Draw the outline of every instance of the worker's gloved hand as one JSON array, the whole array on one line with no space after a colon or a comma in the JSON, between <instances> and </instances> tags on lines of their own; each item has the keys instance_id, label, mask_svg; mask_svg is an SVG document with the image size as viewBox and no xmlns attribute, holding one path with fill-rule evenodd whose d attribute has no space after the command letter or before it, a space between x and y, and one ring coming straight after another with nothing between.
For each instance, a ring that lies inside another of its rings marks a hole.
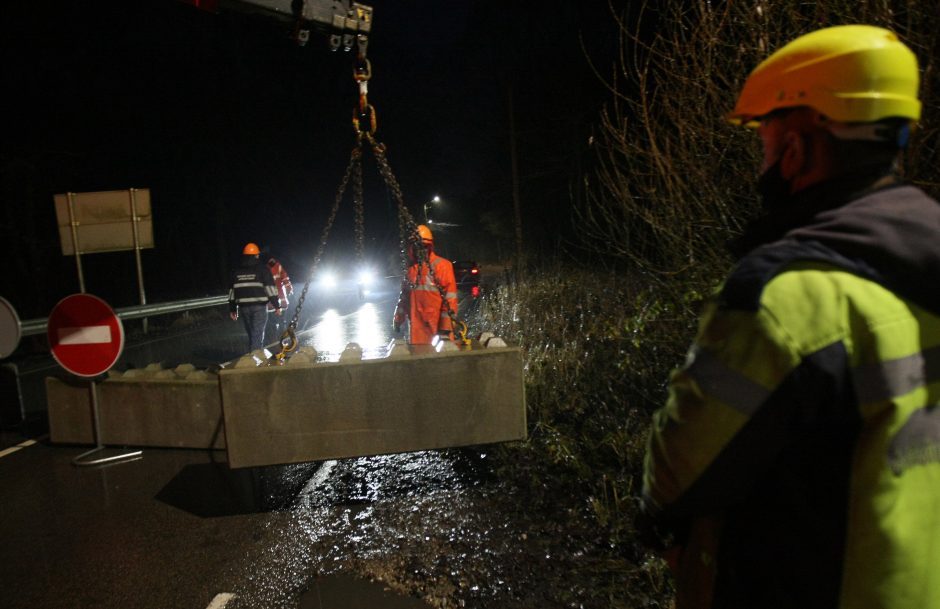
<instances>
[{"instance_id":1,"label":"worker's gloved hand","mask_svg":"<svg viewBox=\"0 0 940 609\"><path fill-rule=\"evenodd\" d=\"M279 317L282 316L283 312L283 310L282 308L278 308L275 310L275 314Z\"/></svg>"},{"instance_id":2,"label":"worker's gloved hand","mask_svg":"<svg viewBox=\"0 0 940 609\"><path fill-rule=\"evenodd\" d=\"M234 321L236 321L238 318L238 313L236 312L230 312L230 318Z\"/></svg>"}]
</instances>

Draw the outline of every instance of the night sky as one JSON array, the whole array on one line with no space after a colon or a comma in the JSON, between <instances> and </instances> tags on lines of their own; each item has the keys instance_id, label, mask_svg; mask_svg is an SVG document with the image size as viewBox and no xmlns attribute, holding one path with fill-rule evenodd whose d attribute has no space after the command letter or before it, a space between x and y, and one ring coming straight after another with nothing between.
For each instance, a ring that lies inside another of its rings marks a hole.
<instances>
[{"instance_id":1,"label":"night sky","mask_svg":"<svg viewBox=\"0 0 940 609\"><path fill-rule=\"evenodd\" d=\"M0 291L25 318L44 317L59 299L79 289L74 259L61 256L52 202L54 193L150 188L153 203L156 248L143 254L145 281L150 302L222 293L243 243L254 240L282 259L296 281L304 280L354 141L350 118L356 99L352 53L329 52L326 37L316 34L305 48L290 40L288 26L253 14L203 12L175 0L17 2L6 6L2 27L4 111L0 228L9 259ZM609 69L617 35L606 1L554 1L374 0L374 27L368 51L374 69L368 96L378 111L378 133L413 214L437 193L444 200L434 219L454 225L438 233L439 248L452 258L508 259L513 245L509 97L513 96L526 243L530 253L545 255L571 234L570 188L592 156L586 142L609 95L590 69L581 44L604 71ZM397 257L398 238L394 204L368 153L365 162L367 255L383 268ZM87 289L118 307L134 304L138 288L132 252L83 255ZM351 256L352 208L348 194L324 258L347 259ZM495 237L491 227L504 227L504 239Z\"/></svg>"}]
</instances>

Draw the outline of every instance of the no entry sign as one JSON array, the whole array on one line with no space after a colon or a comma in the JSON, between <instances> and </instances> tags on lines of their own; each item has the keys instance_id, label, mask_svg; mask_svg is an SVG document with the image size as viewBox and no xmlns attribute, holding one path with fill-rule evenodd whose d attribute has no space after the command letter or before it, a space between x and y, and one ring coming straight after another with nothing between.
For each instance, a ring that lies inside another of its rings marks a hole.
<instances>
[{"instance_id":1,"label":"no entry sign","mask_svg":"<svg viewBox=\"0 0 940 609\"><path fill-rule=\"evenodd\" d=\"M98 297L87 294L74 294L63 299L55 306L48 319L47 334L52 354L58 363L67 371L78 376L92 377L102 374L111 368L120 356L124 345L124 333L122 323L108 304Z\"/></svg>"}]
</instances>

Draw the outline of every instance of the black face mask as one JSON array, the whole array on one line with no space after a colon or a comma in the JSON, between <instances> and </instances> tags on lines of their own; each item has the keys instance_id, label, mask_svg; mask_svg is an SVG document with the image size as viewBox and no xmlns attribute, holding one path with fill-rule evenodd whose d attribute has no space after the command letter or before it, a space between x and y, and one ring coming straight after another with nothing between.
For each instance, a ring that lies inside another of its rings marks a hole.
<instances>
[{"instance_id":1,"label":"black face mask","mask_svg":"<svg viewBox=\"0 0 940 609\"><path fill-rule=\"evenodd\" d=\"M781 173L781 160L779 159L761 174L757 182L757 190L761 197L763 210L767 213L771 213L780 210L789 199L791 195L790 191L791 187L790 182L783 177Z\"/></svg>"}]
</instances>

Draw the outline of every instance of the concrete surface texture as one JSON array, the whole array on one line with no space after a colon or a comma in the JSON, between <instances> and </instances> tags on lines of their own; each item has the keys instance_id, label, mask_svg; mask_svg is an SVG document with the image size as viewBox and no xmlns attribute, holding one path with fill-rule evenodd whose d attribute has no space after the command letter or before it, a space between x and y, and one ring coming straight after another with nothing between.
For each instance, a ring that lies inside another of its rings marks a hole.
<instances>
[{"instance_id":1,"label":"concrete surface texture","mask_svg":"<svg viewBox=\"0 0 940 609\"><path fill-rule=\"evenodd\" d=\"M220 379L226 443L230 467L238 468L433 449L518 440L526 438L526 418L521 349L505 348L428 354L348 363L324 363L305 366L221 370Z\"/></svg>"}]
</instances>

